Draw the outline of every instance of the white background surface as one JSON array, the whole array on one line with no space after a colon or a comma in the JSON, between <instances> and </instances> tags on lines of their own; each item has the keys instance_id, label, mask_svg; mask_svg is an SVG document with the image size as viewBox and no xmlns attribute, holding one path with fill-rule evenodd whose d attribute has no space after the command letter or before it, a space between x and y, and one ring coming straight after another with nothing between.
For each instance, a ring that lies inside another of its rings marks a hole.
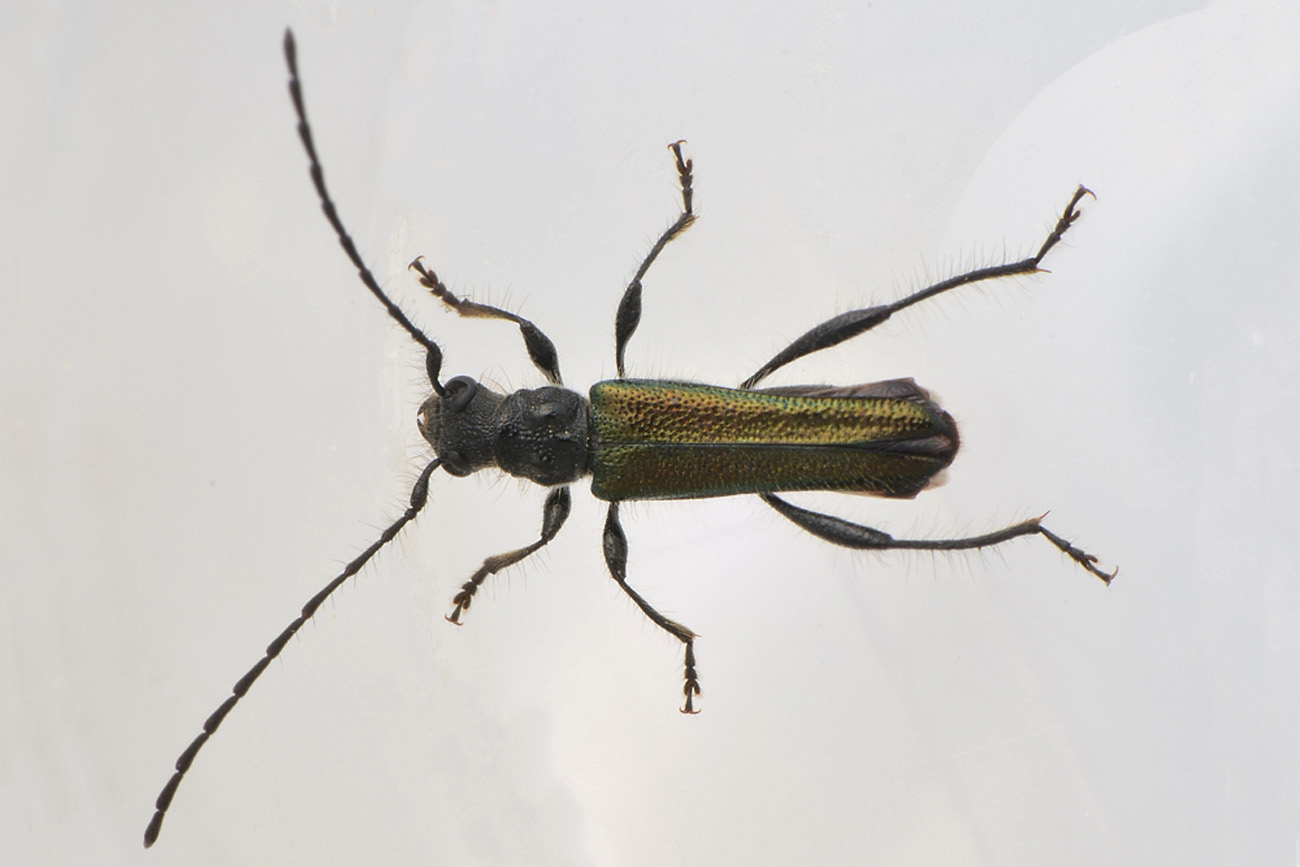
<instances>
[{"instance_id":1,"label":"white background surface","mask_svg":"<svg viewBox=\"0 0 1300 867\"><path fill-rule=\"evenodd\" d=\"M952 3L584 4L467 3L7 4L0 13L0 552L0 844L7 864L1295 864L1300 836L1300 597L1295 440L1300 323L1300 15L1290 3L1164 3ZM430 508L291 644L194 764L154 850L139 848L155 795L204 718L302 604L396 515L427 456L413 424L424 389L421 358L356 281L319 213L293 125L279 40L293 26L317 141L341 212L378 277L445 348L446 368L515 388L541 382L509 325L459 321L423 296L403 266L421 252L455 290L518 309L548 331L572 387L613 375L612 320L620 290L677 205L667 142L688 138L702 220L651 272L643 322L628 351L633 374L735 383L812 323L971 266L1031 252L1079 181L1098 192L1043 277L954 295L780 374L773 382L857 382L909 375L936 392L963 426L963 447L947 486L908 503L820 495L796 499L904 536L979 532L1052 509L1048 525L1122 568L1109 590L1038 540L984 555L879 557L836 550L804 535L753 499L625 506L633 582L662 610L697 630L704 713L678 715L680 648L648 624L605 574L599 541L604 508L577 485L573 518L544 555L488 585L460 630L442 621L455 589L485 556L533 539L544 494L508 480L434 478Z\"/></svg>"}]
</instances>

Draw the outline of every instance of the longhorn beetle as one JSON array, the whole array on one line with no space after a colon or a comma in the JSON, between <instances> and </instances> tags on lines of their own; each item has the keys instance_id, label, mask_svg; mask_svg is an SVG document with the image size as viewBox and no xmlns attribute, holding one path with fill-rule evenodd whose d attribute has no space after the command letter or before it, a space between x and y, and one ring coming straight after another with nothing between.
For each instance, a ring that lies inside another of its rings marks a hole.
<instances>
[{"instance_id":1,"label":"longhorn beetle","mask_svg":"<svg viewBox=\"0 0 1300 867\"><path fill-rule=\"evenodd\" d=\"M694 653L695 632L657 612L627 581L627 541L619 520L619 502L646 499L687 499L754 493L795 525L832 544L855 549L959 550L995 546L1021 536L1039 535L1107 585L1117 573L1100 570L1096 559L1032 519L983 535L950 539L897 539L877 529L792 505L776 493L793 491L840 491L912 499L951 463L960 445L955 421L909 378L851 386L811 385L756 388L769 374L797 359L848 340L880 324L899 311L962 285L1039 272L1039 264L1079 216L1078 203L1091 192L1080 185L1036 254L1023 260L974 270L924 288L893 303L846 312L815 326L773 357L736 389L676 381L625 379L624 351L640 320L642 280L664 247L693 224L693 162L682 155L682 141L672 144L683 210L647 253L618 304L615 327L617 379L596 383L586 397L563 387L555 347L538 327L515 313L454 296L420 257L410 263L421 284L460 316L507 320L518 325L530 358L552 385L500 395L467 375L440 381L443 353L380 288L343 225L327 188L306 113L292 33L286 30L284 48L299 133L323 212L366 288L424 351L432 393L418 411L419 430L436 454L416 480L405 512L308 602L232 690L177 761L144 834L146 848L154 843L178 786L201 748L247 691L320 605L397 535L426 505L430 480L437 468L461 477L491 466L547 487L540 538L525 547L488 557L454 597L449 621L458 625L487 577L530 556L554 539L571 511L569 485L590 474L592 494L610 503L602 536L604 556L611 576L649 620L684 645L684 713L695 713L694 698L701 692Z\"/></svg>"}]
</instances>

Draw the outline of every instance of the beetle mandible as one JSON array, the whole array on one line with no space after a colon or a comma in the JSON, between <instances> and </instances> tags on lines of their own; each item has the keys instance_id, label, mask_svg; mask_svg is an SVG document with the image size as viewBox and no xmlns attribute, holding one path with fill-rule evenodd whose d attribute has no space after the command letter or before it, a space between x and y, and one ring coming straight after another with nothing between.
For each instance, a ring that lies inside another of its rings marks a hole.
<instances>
[{"instance_id":1,"label":"beetle mandible","mask_svg":"<svg viewBox=\"0 0 1300 867\"><path fill-rule=\"evenodd\" d=\"M320 605L397 535L426 506L431 475L439 468L456 477L492 467L548 487L539 539L525 547L488 557L455 596L449 620L458 625L487 577L532 555L555 538L571 511L570 485L590 475L593 495L610 503L603 532L603 552L611 576L645 615L684 646L683 713L693 713L700 688L694 652L695 632L657 612L627 581L627 541L619 519L619 502L646 499L681 499L754 494L798 527L834 545L857 549L963 550L995 546L1021 536L1041 536L1107 585L1117 573L1100 570L1096 559L1032 518L987 534L953 539L897 539L877 529L793 505L776 494L793 491L840 491L912 499L952 462L960 445L955 421L911 378L851 386L810 385L756 388L765 377L792 361L865 333L903 309L963 285L1038 272L1040 263L1079 216L1078 203L1092 192L1080 185L1035 255L1019 261L973 270L922 289L892 303L842 313L805 332L736 388L673 381L625 379L624 354L641 316L642 280L664 248L693 224L693 161L683 156L681 140L671 145L681 193L682 212L654 243L626 288L617 309L614 335L618 379L595 383L587 398L563 387L555 346L534 323L510 311L456 297L418 257L410 266L433 295L461 316L506 320L518 326L530 358L552 384L503 396L467 375L441 382L441 347L414 325L377 283L340 220L326 184L307 117L292 32L286 30L284 48L299 133L322 210L364 285L426 353L426 371L434 394L419 408L418 427L436 455L420 473L403 514L310 600L233 689L177 760L173 775L160 794L143 839L147 848L155 842L177 787L206 741Z\"/></svg>"}]
</instances>

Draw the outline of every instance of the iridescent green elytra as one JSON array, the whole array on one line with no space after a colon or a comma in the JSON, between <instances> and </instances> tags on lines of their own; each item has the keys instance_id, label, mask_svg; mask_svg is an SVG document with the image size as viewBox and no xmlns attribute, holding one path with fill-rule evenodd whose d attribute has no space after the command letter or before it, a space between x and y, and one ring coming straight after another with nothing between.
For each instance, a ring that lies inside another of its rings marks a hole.
<instances>
[{"instance_id":1,"label":"iridescent green elytra","mask_svg":"<svg viewBox=\"0 0 1300 867\"><path fill-rule=\"evenodd\" d=\"M828 490L907 498L915 496L955 457L958 441L954 420L909 379L842 388L821 386L750 390L657 380L614 380L597 383L589 393L592 493L603 500L676 499L795 491Z\"/></svg>"},{"instance_id":2,"label":"iridescent green elytra","mask_svg":"<svg viewBox=\"0 0 1300 867\"><path fill-rule=\"evenodd\" d=\"M876 529L796 506L775 495L779 492L825 490L910 498L928 486L955 456L959 442L954 420L909 378L854 386L816 385L754 389L759 382L786 364L864 333L905 308L960 286L997 278L1032 274L1080 214L1076 206L1089 191L1080 186L1034 257L960 274L885 305L849 311L811 328L756 371L738 389L660 380L626 380L623 353L640 320L642 280L663 248L693 224L693 163L683 157L680 141L672 144L683 210L652 247L625 290L615 318L615 351L618 379L595 384L588 398L563 387L554 345L534 323L508 311L456 297L418 257L411 265L432 294L461 316L500 319L517 324L531 359L552 385L500 395L466 375L440 382L443 352L385 293L361 258L328 191L306 114L292 34L286 31L283 48L290 73L289 87L312 180L326 218L364 285L423 350L433 395L419 409L419 429L437 456L427 464L412 489L407 510L310 600L242 677L177 760L174 773L160 793L143 839L147 848L155 842L174 795L196 756L224 719L326 599L361 568L424 509L435 470L462 477L489 466L547 487L540 538L528 545L487 558L456 595L450 621L458 623L486 577L523 560L554 539L571 511L570 485L590 473L594 495L610 502L601 543L610 576L651 621L684 645L683 711L691 714L700 691L692 630L658 613L627 581L628 544L617 512L621 500L712 497L750 493L809 534L847 548L949 550L994 546L1020 536L1040 535L1090 573L1108 583L1114 575L1098 568L1096 559L1032 519L984 535L951 539L897 539Z\"/></svg>"}]
</instances>

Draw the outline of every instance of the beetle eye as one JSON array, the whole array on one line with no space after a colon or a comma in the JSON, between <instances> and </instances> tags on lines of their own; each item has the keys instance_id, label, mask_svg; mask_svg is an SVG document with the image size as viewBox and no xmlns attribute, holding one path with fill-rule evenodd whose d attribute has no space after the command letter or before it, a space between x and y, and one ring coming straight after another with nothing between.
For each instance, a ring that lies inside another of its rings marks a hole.
<instances>
[{"instance_id":1,"label":"beetle eye","mask_svg":"<svg viewBox=\"0 0 1300 867\"><path fill-rule=\"evenodd\" d=\"M451 475L458 477L464 477L470 475L474 470L458 451L449 451L440 456L442 461L443 468Z\"/></svg>"},{"instance_id":2,"label":"beetle eye","mask_svg":"<svg viewBox=\"0 0 1300 867\"><path fill-rule=\"evenodd\" d=\"M455 412L463 411L472 400L478 391L478 382L470 378L462 376L453 379L447 383L446 390L449 396L447 400L447 406L450 411Z\"/></svg>"}]
</instances>

